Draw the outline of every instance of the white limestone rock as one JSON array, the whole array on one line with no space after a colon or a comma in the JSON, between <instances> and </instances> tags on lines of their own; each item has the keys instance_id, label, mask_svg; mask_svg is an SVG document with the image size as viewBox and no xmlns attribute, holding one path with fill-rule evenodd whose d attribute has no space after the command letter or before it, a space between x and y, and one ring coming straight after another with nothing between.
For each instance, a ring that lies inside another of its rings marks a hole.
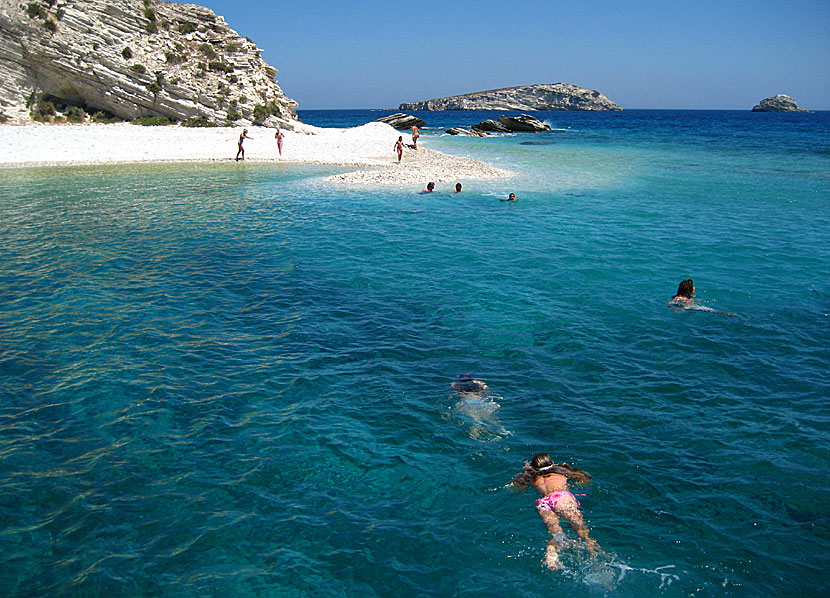
<instances>
[{"instance_id":1,"label":"white limestone rock","mask_svg":"<svg viewBox=\"0 0 830 598\"><path fill-rule=\"evenodd\" d=\"M32 102L42 97L57 104L80 106L88 112L105 111L126 120L144 116L164 116L178 121L199 117L217 124L231 123L243 126L254 123L293 129L299 125L295 110L298 103L286 97L275 80L277 70L264 62L256 45L230 28L221 16L202 6L150 0L41 0L37 2L0 1L0 113L15 122L29 122Z\"/></svg>"}]
</instances>

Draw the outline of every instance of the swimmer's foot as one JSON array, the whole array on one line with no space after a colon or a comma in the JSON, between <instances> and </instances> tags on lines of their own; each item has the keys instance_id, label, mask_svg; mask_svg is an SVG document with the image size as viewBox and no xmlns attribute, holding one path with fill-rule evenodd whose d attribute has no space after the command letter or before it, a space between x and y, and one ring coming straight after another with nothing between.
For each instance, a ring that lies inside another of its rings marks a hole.
<instances>
[{"instance_id":1,"label":"swimmer's foot","mask_svg":"<svg viewBox=\"0 0 830 598\"><path fill-rule=\"evenodd\" d=\"M554 571L559 569L562 565L557 552L551 548L548 548L546 551L545 557L543 562L548 569Z\"/></svg>"}]
</instances>

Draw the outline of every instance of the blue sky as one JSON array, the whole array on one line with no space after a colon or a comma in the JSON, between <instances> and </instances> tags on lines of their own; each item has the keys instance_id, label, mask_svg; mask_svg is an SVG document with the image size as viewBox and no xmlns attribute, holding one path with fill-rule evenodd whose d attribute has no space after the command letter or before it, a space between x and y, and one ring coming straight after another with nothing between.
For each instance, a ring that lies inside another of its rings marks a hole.
<instances>
[{"instance_id":1,"label":"blue sky","mask_svg":"<svg viewBox=\"0 0 830 598\"><path fill-rule=\"evenodd\" d=\"M802 108L830 110L830 0L701 0L677 2L672 0L558 1L423 0L419 2L339 1L275 2L271 0L201 0L242 35L250 37L263 51L263 58L279 70L278 80L285 93L300 103L300 109L343 108L395 108L399 103L523 84L565 82L600 91L625 108L749 109L761 99L781 92L793 96Z\"/></svg>"}]
</instances>

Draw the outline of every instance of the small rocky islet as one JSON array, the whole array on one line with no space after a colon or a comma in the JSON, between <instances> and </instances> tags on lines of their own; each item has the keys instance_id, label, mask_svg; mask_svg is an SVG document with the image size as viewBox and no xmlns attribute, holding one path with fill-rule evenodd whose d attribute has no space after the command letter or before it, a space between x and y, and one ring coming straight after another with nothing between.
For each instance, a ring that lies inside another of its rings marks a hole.
<instances>
[{"instance_id":1,"label":"small rocky islet","mask_svg":"<svg viewBox=\"0 0 830 598\"><path fill-rule=\"evenodd\" d=\"M570 84L561 82L552 84L539 84L509 87L415 102L400 103L399 110L441 111L450 110L494 110L517 111L555 111L559 110L586 111L621 111L622 107L611 101L599 91L586 89Z\"/></svg>"},{"instance_id":2,"label":"small rocky islet","mask_svg":"<svg viewBox=\"0 0 830 598\"><path fill-rule=\"evenodd\" d=\"M809 112L809 110L803 109L798 107L796 101L791 97L783 94L779 94L774 96L763 99L757 105L752 108L752 112Z\"/></svg>"}]
</instances>

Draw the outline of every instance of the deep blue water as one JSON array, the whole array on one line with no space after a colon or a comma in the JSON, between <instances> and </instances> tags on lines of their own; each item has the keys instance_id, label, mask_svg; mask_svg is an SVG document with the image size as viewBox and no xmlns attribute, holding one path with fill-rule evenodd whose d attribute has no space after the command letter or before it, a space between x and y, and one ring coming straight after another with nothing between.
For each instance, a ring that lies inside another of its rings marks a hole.
<instances>
[{"instance_id":1,"label":"deep blue water","mask_svg":"<svg viewBox=\"0 0 830 598\"><path fill-rule=\"evenodd\" d=\"M508 181L464 181L464 194L419 196L414 188L335 188L321 179L343 168L257 164L158 165L0 170L0 593L9 596L680 596L824 595L830 580L830 407L830 113L764 114L741 112L628 111L620 113L539 113L555 131L478 140L443 136L445 126L468 126L493 113L425 113L424 146L491 162L521 173ZM589 471L594 483L578 491L585 517L607 556L591 559L577 542L563 553L564 571L550 572L540 566L547 535L530 496L504 487L525 460L540 450ZM321 126L352 126L384 115L377 111L301 111L304 121ZM719 311L671 311L665 304L683 278L694 278L700 306ZM469 401L452 394L449 383L460 372L486 379L491 396ZM511 205L496 200L511 190L521 199Z\"/></svg>"}]
</instances>

